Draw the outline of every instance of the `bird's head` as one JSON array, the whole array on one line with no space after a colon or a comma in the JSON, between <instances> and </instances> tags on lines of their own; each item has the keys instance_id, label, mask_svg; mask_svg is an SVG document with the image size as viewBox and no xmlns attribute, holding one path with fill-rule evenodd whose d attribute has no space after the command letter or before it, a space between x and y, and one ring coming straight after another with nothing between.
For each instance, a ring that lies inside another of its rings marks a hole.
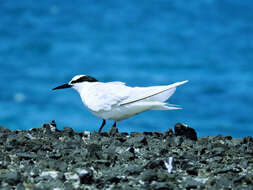
<instances>
[{"instance_id":1,"label":"bird's head","mask_svg":"<svg viewBox=\"0 0 253 190\"><path fill-rule=\"evenodd\" d=\"M90 76L84 75L77 75L73 77L70 82L57 87L52 89L53 90L68 88L73 88L77 90L79 90L77 89L81 86L80 85L85 83L86 82L98 82L98 80Z\"/></svg>"}]
</instances>

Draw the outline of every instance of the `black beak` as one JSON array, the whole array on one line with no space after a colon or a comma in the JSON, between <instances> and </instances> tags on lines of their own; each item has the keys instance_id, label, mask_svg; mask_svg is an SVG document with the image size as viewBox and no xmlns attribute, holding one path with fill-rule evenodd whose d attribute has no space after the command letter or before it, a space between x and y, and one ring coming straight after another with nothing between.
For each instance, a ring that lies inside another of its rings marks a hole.
<instances>
[{"instance_id":1,"label":"black beak","mask_svg":"<svg viewBox=\"0 0 253 190\"><path fill-rule=\"evenodd\" d=\"M64 84L62 85L52 89L53 90L62 89L67 88L71 88L73 86L69 84Z\"/></svg>"}]
</instances>

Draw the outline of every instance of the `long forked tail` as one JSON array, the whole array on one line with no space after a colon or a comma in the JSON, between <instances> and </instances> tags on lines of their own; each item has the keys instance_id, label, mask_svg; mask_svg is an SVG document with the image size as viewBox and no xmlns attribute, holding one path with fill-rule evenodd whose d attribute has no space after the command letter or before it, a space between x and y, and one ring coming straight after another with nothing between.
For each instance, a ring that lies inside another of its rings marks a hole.
<instances>
[{"instance_id":1,"label":"long forked tail","mask_svg":"<svg viewBox=\"0 0 253 190\"><path fill-rule=\"evenodd\" d=\"M137 99L127 101L122 103L121 106L137 102L144 100L151 101L156 101L162 103L164 104L163 105L164 109L180 109L180 108L173 106L164 105L167 104L162 102L164 102L165 101L172 96L176 89L176 87L188 82L188 80L185 80L185 81L173 83L173 84L166 86L154 87L150 87L154 89L152 89L152 93L146 94L145 96L137 98ZM160 109L161 108L160 106L162 105L159 105Z\"/></svg>"},{"instance_id":2,"label":"long forked tail","mask_svg":"<svg viewBox=\"0 0 253 190\"><path fill-rule=\"evenodd\" d=\"M149 110L175 110L182 109L176 105L168 104L164 102L155 102L145 101L143 102L137 102L133 103L135 112L137 110L138 110L137 113L138 113Z\"/></svg>"},{"instance_id":3,"label":"long forked tail","mask_svg":"<svg viewBox=\"0 0 253 190\"><path fill-rule=\"evenodd\" d=\"M177 105L165 103L163 102L156 102L156 106L155 104L152 108L152 110L174 110L183 109Z\"/></svg>"}]
</instances>

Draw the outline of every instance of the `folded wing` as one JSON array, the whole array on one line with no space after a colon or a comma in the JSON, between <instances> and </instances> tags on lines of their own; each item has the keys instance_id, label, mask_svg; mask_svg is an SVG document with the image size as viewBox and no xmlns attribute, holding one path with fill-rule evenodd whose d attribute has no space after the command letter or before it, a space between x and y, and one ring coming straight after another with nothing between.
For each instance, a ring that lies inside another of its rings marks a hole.
<instances>
[{"instance_id":1,"label":"folded wing","mask_svg":"<svg viewBox=\"0 0 253 190\"><path fill-rule=\"evenodd\" d=\"M176 90L176 87L188 82L187 79L186 81L178 82L174 83L170 85L164 86L158 86L141 88L139 87L133 88L133 93L136 95L132 96L131 96L122 102L121 102L120 106L124 106L125 105L142 101L148 102L152 102L156 101L159 102L163 102L170 98ZM137 93L138 90L138 95Z\"/></svg>"},{"instance_id":2,"label":"folded wing","mask_svg":"<svg viewBox=\"0 0 253 190\"><path fill-rule=\"evenodd\" d=\"M125 86L125 84L120 82L111 82L107 83L96 83L98 84L92 86L85 92L83 97L85 97L83 101L89 109L95 112L104 111L110 111L113 106L118 105L123 101L129 97L131 87Z\"/></svg>"}]
</instances>

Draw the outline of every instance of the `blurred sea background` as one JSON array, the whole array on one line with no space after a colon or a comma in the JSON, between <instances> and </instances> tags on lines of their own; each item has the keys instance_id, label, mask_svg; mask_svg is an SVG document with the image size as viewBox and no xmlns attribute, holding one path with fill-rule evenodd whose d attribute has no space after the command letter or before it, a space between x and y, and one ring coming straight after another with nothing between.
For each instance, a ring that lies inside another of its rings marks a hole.
<instances>
[{"instance_id":1,"label":"blurred sea background","mask_svg":"<svg viewBox=\"0 0 253 190\"><path fill-rule=\"evenodd\" d=\"M78 94L73 90L52 91L51 89L69 81L74 75L83 74L92 76L103 82L116 81L124 81L127 85L136 86L164 85L188 79L189 83L179 87L168 103L181 105L184 109L173 111L149 111L118 123L119 131L165 131L169 128L173 128L175 123L182 122L196 129L198 136L205 136L223 134L238 137L253 135L253 4L251 0L236 1L226 0L204 0L198 1L176 0L161 0L95 1L81 0L69 1L51 0L35 1L31 0L11 1L3 0L0 4L0 64L1 68L0 83L0 125L13 129L28 129L42 126L43 123L55 120L59 127L68 126L78 131L90 130L98 130L102 120L93 115L84 107ZM113 123L108 121L104 130L108 130Z\"/></svg>"}]
</instances>

